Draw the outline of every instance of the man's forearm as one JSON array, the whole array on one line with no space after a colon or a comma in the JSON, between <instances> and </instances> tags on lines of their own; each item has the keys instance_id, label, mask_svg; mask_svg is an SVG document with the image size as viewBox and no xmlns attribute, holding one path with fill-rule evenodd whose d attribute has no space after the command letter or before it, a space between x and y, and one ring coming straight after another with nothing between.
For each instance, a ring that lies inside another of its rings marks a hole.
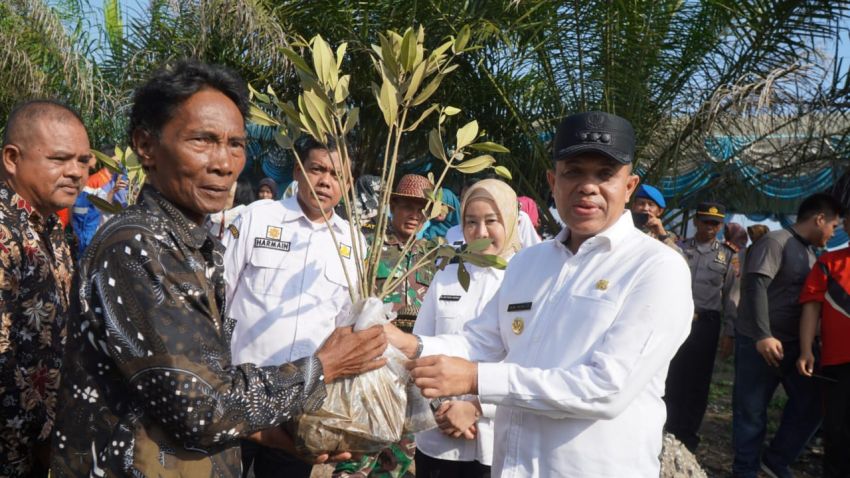
<instances>
[{"instance_id":1,"label":"man's forearm","mask_svg":"<svg viewBox=\"0 0 850 478\"><path fill-rule=\"evenodd\" d=\"M811 352L817 331L822 305L820 302L808 302L803 305L800 324L800 336L799 341L802 352Z\"/></svg>"},{"instance_id":2,"label":"man's forearm","mask_svg":"<svg viewBox=\"0 0 850 478\"><path fill-rule=\"evenodd\" d=\"M743 316L739 316L737 320L744 320L751 321L757 331L756 335L753 339L758 340L772 336L770 327L768 297L767 290L771 281L769 277L759 274L748 274L745 281L741 296L741 299L745 304L744 310L751 312Z\"/></svg>"}]
</instances>

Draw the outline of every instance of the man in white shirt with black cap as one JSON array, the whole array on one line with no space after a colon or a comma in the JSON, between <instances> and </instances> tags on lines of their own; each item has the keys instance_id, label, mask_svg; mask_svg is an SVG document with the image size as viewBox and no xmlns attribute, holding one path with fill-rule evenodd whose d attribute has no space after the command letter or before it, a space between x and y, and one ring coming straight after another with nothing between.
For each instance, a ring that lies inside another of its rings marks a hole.
<instances>
[{"instance_id":1,"label":"man in white shirt with black cap","mask_svg":"<svg viewBox=\"0 0 850 478\"><path fill-rule=\"evenodd\" d=\"M636 229L625 205L640 181L632 172L635 141L632 125L623 118L600 112L587 112L567 117L556 130L552 170L547 173L559 214L567 226L555 239L518 252L509 265L500 289L478 318L466 324L463 335L418 337L387 328L388 338L410 357L422 356L408 364L416 383L428 398L477 394L481 403L497 405L493 477L658 477L665 415L664 388L668 364L689 332L693 311L689 267L678 253Z\"/></svg>"}]
</instances>

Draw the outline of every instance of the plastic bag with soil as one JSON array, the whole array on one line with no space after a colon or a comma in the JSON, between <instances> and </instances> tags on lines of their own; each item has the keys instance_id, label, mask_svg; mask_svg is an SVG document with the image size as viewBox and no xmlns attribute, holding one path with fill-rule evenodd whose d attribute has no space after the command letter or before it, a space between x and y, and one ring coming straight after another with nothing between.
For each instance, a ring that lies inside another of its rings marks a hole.
<instances>
[{"instance_id":1,"label":"plastic bag with soil","mask_svg":"<svg viewBox=\"0 0 850 478\"><path fill-rule=\"evenodd\" d=\"M283 425L294 439L298 453L308 456L347 451L357 454L375 453L393 443L399 442L403 434L419 432L436 426L428 401L411 381L404 364L408 359L398 350L389 345L383 355L387 360L387 366L357 376L337 380L327 385L327 396L321 408L316 412L303 415ZM394 316L378 298L369 298L360 301L343 311L336 325L343 326L354 324L355 331L386 323Z\"/></svg>"}]
</instances>

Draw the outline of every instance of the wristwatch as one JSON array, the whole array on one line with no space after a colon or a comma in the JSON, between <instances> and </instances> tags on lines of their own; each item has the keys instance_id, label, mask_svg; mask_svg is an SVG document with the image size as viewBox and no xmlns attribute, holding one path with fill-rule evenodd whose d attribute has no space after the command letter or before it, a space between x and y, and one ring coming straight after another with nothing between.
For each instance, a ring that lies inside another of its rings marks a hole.
<instances>
[{"instance_id":1,"label":"wristwatch","mask_svg":"<svg viewBox=\"0 0 850 478\"><path fill-rule=\"evenodd\" d=\"M412 358L415 359L420 357L423 350L424 345L422 340L420 336L416 335L414 335L417 341L417 346L413 355Z\"/></svg>"}]
</instances>

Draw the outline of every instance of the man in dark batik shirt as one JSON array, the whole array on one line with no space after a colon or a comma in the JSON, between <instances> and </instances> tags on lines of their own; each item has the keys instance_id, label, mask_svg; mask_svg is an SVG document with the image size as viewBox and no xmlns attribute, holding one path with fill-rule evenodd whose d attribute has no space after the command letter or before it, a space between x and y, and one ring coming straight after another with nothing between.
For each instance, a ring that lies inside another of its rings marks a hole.
<instances>
[{"instance_id":1,"label":"man in dark batik shirt","mask_svg":"<svg viewBox=\"0 0 850 478\"><path fill-rule=\"evenodd\" d=\"M200 226L207 213L222 210L231 186L245 164L245 117L248 109L246 85L233 73L220 67L185 61L158 73L136 92L130 120L131 142L149 176L137 205L117 215L98 233L81 263L80 314L72 315L68 325L68 344L53 446L53 476L150 476L237 477L241 467L238 438L250 437L267 445L281 445L287 437L277 425L300 413L319 409L325 396L324 382L381 366L380 355L387 344L380 327L357 333L338 328L314 355L280 366L231 365L230 342L233 323L224 318L223 246Z\"/></svg>"},{"instance_id":2,"label":"man in dark batik shirt","mask_svg":"<svg viewBox=\"0 0 850 478\"><path fill-rule=\"evenodd\" d=\"M53 424L58 389L73 266L69 247L65 243L62 227L55 212L72 204L88 177L87 162L91 155L86 131L78 115L63 105L50 101L38 100L24 103L13 110L6 125L3 141L0 189L0 399L0 477L47 476L49 437Z\"/></svg>"}]
</instances>

